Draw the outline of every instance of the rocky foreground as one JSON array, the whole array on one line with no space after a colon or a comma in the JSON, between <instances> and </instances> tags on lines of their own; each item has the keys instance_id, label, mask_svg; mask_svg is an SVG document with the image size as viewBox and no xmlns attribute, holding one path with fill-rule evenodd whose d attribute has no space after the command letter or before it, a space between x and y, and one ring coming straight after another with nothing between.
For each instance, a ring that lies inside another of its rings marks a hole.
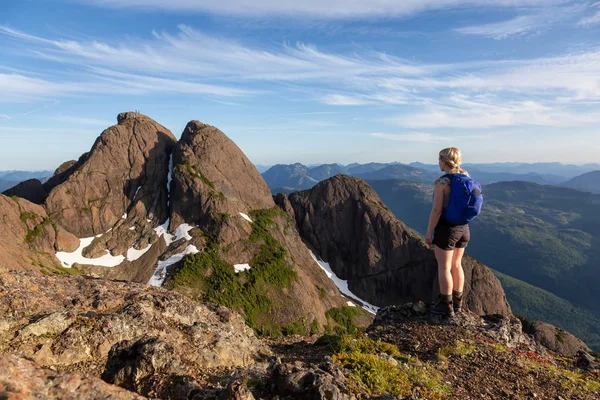
<instances>
[{"instance_id":1,"label":"rocky foreground","mask_svg":"<svg viewBox=\"0 0 600 400\"><path fill-rule=\"evenodd\" d=\"M295 335L279 338L257 338L238 313L223 307L200 304L172 291L128 282L111 281L81 276L45 276L35 272L2 272L0 279L0 398L121 399L151 398L174 399L288 399L438 398L442 399L509 398L596 399L600 393L600 376L597 360L583 351L574 357L559 357L523 333L520 320L512 316L496 315L481 317L467 311L449 320L430 317L425 303L412 303L380 309L373 324L364 332L348 324L346 334L305 337Z\"/></svg>"}]
</instances>

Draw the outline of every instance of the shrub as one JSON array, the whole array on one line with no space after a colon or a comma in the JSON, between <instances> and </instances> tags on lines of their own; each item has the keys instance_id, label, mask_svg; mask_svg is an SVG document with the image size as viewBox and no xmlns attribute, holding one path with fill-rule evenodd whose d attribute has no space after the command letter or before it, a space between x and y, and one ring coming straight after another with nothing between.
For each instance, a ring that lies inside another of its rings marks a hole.
<instances>
[{"instance_id":1,"label":"shrub","mask_svg":"<svg viewBox=\"0 0 600 400\"><path fill-rule=\"evenodd\" d=\"M36 225L33 230L29 229L28 230L25 238L25 242L29 244L33 242L34 241L36 237L41 236L43 232L42 227L41 225Z\"/></svg>"},{"instance_id":2,"label":"shrub","mask_svg":"<svg viewBox=\"0 0 600 400\"><path fill-rule=\"evenodd\" d=\"M34 219L36 218L36 214L29 212L24 211L26 212L20 212L20 217L21 221L25 222L30 219Z\"/></svg>"},{"instance_id":3,"label":"shrub","mask_svg":"<svg viewBox=\"0 0 600 400\"><path fill-rule=\"evenodd\" d=\"M323 288L317 285L315 285L319 293L319 299L322 300L326 297L327 293L326 289Z\"/></svg>"},{"instance_id":4,"label":"shrub","mask_svg":"<svg viewBox=\"0 0 600 400\"><path fill-rule=\"evenodd\" d=\"M354 322L354 318L360 315L361 311L355 307L344 306L339 308L332 308L326 312L326 316L334 321L342 327L346 332L351 334L356 332L357 328Z\"/></svg>"},{"instance_id":5,"label":"shrub","mask_svg":"<svg viewBox=\"0 0 600 400\"><path fill-rule=\"evenodd\" d=\"M319 324L317 320L315 319L314 319L311 324L310 327L310 335L318 334L319 332Z\"/></svg>"},{"instance_id":6,"label":"shrub","mask_svg":"<svg viewBox=\"0 0 600 400\"><path fill-rule=\"evenodd\" d=\"M284 336L295 335L306 335L307 331L304 318L301 318L293 323L286 326L281 329L281 331Z\"/></svg>"}]
</instances>

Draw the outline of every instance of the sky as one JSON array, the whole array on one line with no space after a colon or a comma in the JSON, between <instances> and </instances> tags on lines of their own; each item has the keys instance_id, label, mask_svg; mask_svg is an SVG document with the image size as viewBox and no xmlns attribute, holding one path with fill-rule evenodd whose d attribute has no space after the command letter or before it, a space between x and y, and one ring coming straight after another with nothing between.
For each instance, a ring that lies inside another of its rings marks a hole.
<instances>
[{"instance_id":1,"label":"sky","mask_svg":"<svg viewBox=\"0 0 600 400\"><path fill-rule=\"evenodd\" d=\"M269 165L280 163L424 162L435 164L441 147L460 146L465 162L557 162L580 164L600 161L600 1L534 0L311 0L299 1L277 0L0 0L0 170L19 169L32 170L53 169L89 150L103 130L116 123L117 113L136 110L158 121L178 137L191 119L216 126L236 142L254 164Z\"/></svg>"}]
</instances>

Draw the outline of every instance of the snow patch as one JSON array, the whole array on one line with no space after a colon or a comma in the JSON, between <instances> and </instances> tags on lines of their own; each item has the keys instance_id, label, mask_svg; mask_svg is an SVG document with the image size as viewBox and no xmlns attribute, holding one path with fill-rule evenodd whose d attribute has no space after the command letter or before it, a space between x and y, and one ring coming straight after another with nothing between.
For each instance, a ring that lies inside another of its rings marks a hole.
<instances>
[{"instance_id":1,"label":"snow patch","mask_svg":"<svg viewBox=\"0 0 600 400\"><path fill-rule=\"evenodd\" d=\"M168 181L167 184L167 194L168 199L167 200L167 209L170 205L170 188L172 179L173 165L173 151L170 156L169 163Z\"/></svg>"},{"instance_id":2,"label":"snow patch","mask_svg":"<svg viewBox=\"0 0 600 400\"><path fill-rule=\"evenodd\" d=\"M141 190L142 186L140 186L137 188L132 201L136 201L135 200L139 191Z\"/></svg>"},{"instance_id":3,"label":"snow patch","mask_svg":"<svg viewBox=\"0 0 600 400\"><path fill-rule=\"evenodd\" d=\"M106 254L100 257L91 259L83 256L82 253L85 248L91 244L96 237L101 237L102 234L94 236L80 239L80 245L75 251L70 253L66 252L57 252L56 257L60 260L63 267L67 268L71 268L73 264L78 263L84 265L90 265L108 267L114 267L120 265L125 260L125 256L112 256L109 250L106 250Z\"/></svg>"},{"instance_id":4,"label":"snow patch","mask_svg":"<svg viewBox=\"0 0 600 400\"><path fill-rule=\"evenodd\" d=\"M356 307L356 306L353 302L349 301L348 300L347 305L351 307Z\"/></svg>"},{"instance_id":5,"label":"snow patch","mask_svg":"<svg viewBox=\"0 0 600 400\"><path fill-rule=\"evenodd\" d=\"M135 249L133 246L127 250L126 260L130 261L134 261L138 259L144 255L145 253L149 251L152 246L150 243L145 249L139 250Z\"/></svg>"},{"instance_id":6,"label":"snow patch","mask_svg":"<svg viewBox=\"0 0 600 400\"><path fill-rule=\"evenodd\" d=\"M175 254L163 261L159 261L153 275L147 284L158 287L162 286L166 277L166 268L182 260L184 256L190 254L194 254L199 252L197 248L192 245L188 245L182 253Z\"/></svg>"},{"instance_id":7,"label":"snow patch","mask_svg":"<svg viewBox=\"0 0 600 400\"><path fill-rule=\"evenodd\" d=\"M235 264L234 267L235 273L243 272L243 271L251 269L251 266L248 264Z\"/></svg>"},{"instance_id":8,"label":"snow patch","mask_svg":"<svg viewBox=\"0 0 600 400\"><path fill-rule=\"evenodd\" d=\"M238 213L243 217L243 218L252 223L253 222L251 218L247 215L241 212Z\"/></svg>"},{"instance_id":9,"label":"snow patch","mask_svg":"<svg viewBox=\"0 0 600 400\"><path fill-rule=\"evenodd\" d=\"M163 235L165 240L167 248L174 240L175 236L168 233L168 229L170 222L170 218L168 218L165 223L155 228L154 229L159 238Z\"/></svg>"},{"instance_id":10,"label":"snow patch","mask_svg":"<svg viewBox=\"0 0 600 400\"><path fill-rule=\"evenodd\" d=\"M372 305L364 301L352 293L349 288L347 281L339 278L337 276L331 269L329 263L319 260L311 250L309 250L310 253L315 262L323 269L328 277L333 280L334 283L341 293L346 296L354 299L358 302L362 304L362 308L371 313L376 314L378 307Z\"/></svg>"},{"instance_id":11,"label":"snow patch","mask_svg":"<svg viewBox=\"0 0 600 400\"><path fill-rule=\"evenodd\" d=\"M125 212L121 218L123 219L127 219L128 214L126 213Z\"/></svg>"},{"instance_id":12,"label":"snow patch","mask_svg":"<svg viewBox=\"0 0 600 400\"><path fill-rule=\"evenodd\" d=\"M189 236L189 231L194 227L185 223L178 226L175 232L175 237L174 241L180 240L181 239L185 237L186 241L190 241L192 238L190 234Z\"/></svg>"},{"instance_id":13,"label":"snow patch","mask_svg":"<svg viewBox=\"0 0 600 400\"><path fill-rule=\"evenodd\" d=\"M135 229L136 231L136 226L133 226L127 229L134 231Z\"/></svg>"}]
</instances>

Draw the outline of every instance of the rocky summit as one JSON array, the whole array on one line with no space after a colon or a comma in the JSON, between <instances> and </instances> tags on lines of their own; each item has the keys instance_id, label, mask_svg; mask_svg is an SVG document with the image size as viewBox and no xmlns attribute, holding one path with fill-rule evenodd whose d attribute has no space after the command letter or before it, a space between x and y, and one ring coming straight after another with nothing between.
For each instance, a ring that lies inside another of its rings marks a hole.
<instances>
[{"instance_id":1,"label":"rocky summit","mask_svg":"<svg viewBox=\"0 0 600 400\"><path fill-rule=\"evenodd\" d=\"M374 191L361 179L338 175L316 184L311 190L273 197L267 184L240 148L218 128L198 121L189 121L179 140L163 126L143 114L128 112L117 115L117 124L103 131L91 148L77 160L64 162L46 182L26 181L0 196L0 260L0 398L115 399L371 399L565 398L590 399L599 397L598 359L577 337L550 325L513 316L499 281L487 267L470 257L464 258L466 311L448 320L430 315L427 304L437 293L435 255L418 234L394 217Z\"/></svg>"}]
</instances>

